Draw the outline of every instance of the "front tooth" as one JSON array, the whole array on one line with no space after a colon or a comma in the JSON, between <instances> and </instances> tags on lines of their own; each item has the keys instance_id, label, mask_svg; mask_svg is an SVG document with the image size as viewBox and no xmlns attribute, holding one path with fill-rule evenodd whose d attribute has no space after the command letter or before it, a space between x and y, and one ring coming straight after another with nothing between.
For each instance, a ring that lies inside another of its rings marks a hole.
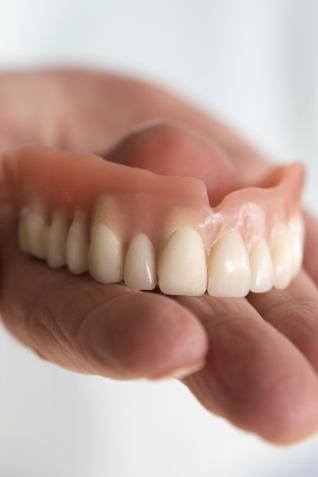
<instances>
[{"instance_id":1,"label":"front tooth","mask_svg":"<svg viewBox=\"0 0 318 477\"><path fill-rule=\"evenodd\" d=\"M68 267L71 272L75 274L79 274L87 271L88 267L88 239L86 219L84 213L80 211L76 211L74 218L69 230L66 243L66 260Z\"/></svg>"},{"instance_id":2,"label":"front tooth","mask_svg":"<svg viewBox=\"0 0 318 477\"><path fill-rule=\"evenodd\" d=\"M301 268L303 259L304 241L304 221L300 215L292 218L289 223L290 245L291 249L292 261L292 277L296 276Z\"/></svg>"},{"instance_id":3,"label":"front tooth","mask_svg":"<svg viewBox=\"0 0 318 477\"><path fill-rule=\"evenodd\" d=\"M42 215L30 209L24 209L21 213L19 227L19 244L21 249L30 253L38 258L45 259L47 252L47 240L48 228Z\"/></svg>"},{"instance_id":4,"label":"front tooth","mask_svg":"<svg viewBox=\"0 0 318 477\"><path fill-rule=\"evenodd\" d=\"M251 282L251 274L248 254L239 231L231 231L222 237L212 248L209 259L208 272L208 293L213 296L224 297L243 297L247 295L249 291Z\"/></svg>"},{"instance_id":5,"label":"front tooth","mask_svg":"<svg viewBox=\"0 0 318 477\"><path fill-rule=\"evenodd\" d=\"M47 261L49 265L53 268L58 268L64 266L66 263L65 251L68 228L68 224L65 216L61 211L56 211L53 215L52 221L50 225L48 235L48 244Z\"/></svg>"},{"instance_id":6,"label":"front tooth","mask_svg":"<svg viewBox=\"0 0 318 477\"><path fill-rule=\"evenodd\" d=\"M255 293L260 293L269 291L273 287L274 276L272 260L269 248L265 239L261 239L252 249L250 255L251 277L251 291Z\"/></svg>"},{"instance_id":7,"label":"front tooth","mask_svg":"<svg viewBox=\"0 0 318 477\"><path fill-rule=\"evenodd\" d=\"M274 284L275 288L280 289L286 288L289 284L292 277L292 256L290 243L288 230L284 226L278 234L273 241L271 249L271 253L272 257L274 272Z\"/></svg>"},{"instance_id":8,"label":"front tooth","mask_svg":"<svg viewBox=\"0 0 318 477\"><path fill-rule=\"evenodd\" d=\"M121 242L115 233L105 224L98 222L93 224L91 231L91 238L88 255L88 266L90 274L95 280L106 284L120 282L122 278L123 251Z\"/></svg>"},{"instance_id":9,"label":"front tooth","mask_svg":"<svg viewBox=\"0 0 318 477\"><path fill-rule=\"evenodd\" d=\"M159 286L162 292L171 295L183 295L198 296L204 294L206 289L207 281L206 253L202 239L199 233L193 228L184 226L179 228L168 240L160 254L158 262L158 268Z\"/></svg>"},{"instance_id":10,"label":"front tooth","mask_svg":"<svg viewBox=\"0 0 318 477\"><path fill-rule=\"evenodd\" d=\"M130 288L140 290L151 290L155 288L156 284L156 274L155 253L153 245L149 238L144 234L138 234L132 241L126 253L124 269L124 280L126 285Z\"/></svg>"}]
</instances>

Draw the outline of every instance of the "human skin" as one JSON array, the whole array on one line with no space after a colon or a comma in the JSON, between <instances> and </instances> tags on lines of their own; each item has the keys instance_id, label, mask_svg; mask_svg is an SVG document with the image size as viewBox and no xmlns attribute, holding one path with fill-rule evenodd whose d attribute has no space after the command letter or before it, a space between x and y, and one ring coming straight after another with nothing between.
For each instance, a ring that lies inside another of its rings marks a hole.
<instances>
[{"instance_id":1,"label":"human skin","mask_svg":"<svg viewBox=\"0 0 318 477\"><path fill-rule=\"evenodd\" d=\"M224 299L208 296L171 299L158 294L134 292L120 285L99 285L84 277L73 277L63 270L53 272L41 263L31 261L17 251L12 221L6 209L1 212L1 301L2 319L9 330L21 341L45 359L75 371L123 379L144 377L152 379L171 374L176 376L177 370L201 366L200 370L187 376L183 381L206 408L244 429L275 443L288 443L298 441L315 432L318 427L318 289L317 221L308 215L304 269L288 289L283 291L275 290L263 295L250 295L245 299ZM194 107L156 87L127 78L90 72L71 71L1 75L0 80L0 143L2 150L28 141L81 151L104 152L124 136L128 128L145 120L162 117L159 134L168 154L181 154L185 151L183 140L174 130L168 120L180 121L213 139L230 159L243 186L266 171L267 159L234 133ZM154 153L141 145L136 149L139 155ZM131 151L128 143L126 153Z\"/></svg>"}]
</instances>

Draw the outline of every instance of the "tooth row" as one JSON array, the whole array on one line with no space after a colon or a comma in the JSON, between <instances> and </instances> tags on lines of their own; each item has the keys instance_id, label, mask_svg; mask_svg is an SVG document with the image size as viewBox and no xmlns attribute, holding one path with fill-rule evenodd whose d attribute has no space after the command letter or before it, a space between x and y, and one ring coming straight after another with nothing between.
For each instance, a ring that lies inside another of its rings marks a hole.
<instances>
[{"instance_id":1,"label":"tooth row","mask_svg":"<svg viewBox=\"0 0 318 477\"><path fill-rule=\"evenodd\" d=\"M186 226L181 227L172 234L160 251L157 261L152 241L144 234L138 234L131 241L125 254L121 240L109 226L100 222L93 223L89 238L87 221L84 212L76 211L72 223L68 221L62 211L56 210L48 226L42 215L29 209L22 209L18 229L18 240L21 250L41 259L45 259L51 268L59 268L66 265L72 273L79 274L88 271L95 280L102 283L116 283L123 280L128 287L139 290L153 290L157 285L164 294L200 296L207 291L210 295L220 297L245 297L250 291L258 293L269 291L273 286L279 289L286 288L301 267L303 254L304 229L301 217L297 216L290 220L288 227L282 227L273 240L270 247L265 239L261 239L248 253L240 233L236 230L229 231L216 242L208 255L204 246L202 238L196 229Z\"/></svg>"}]
</instances>

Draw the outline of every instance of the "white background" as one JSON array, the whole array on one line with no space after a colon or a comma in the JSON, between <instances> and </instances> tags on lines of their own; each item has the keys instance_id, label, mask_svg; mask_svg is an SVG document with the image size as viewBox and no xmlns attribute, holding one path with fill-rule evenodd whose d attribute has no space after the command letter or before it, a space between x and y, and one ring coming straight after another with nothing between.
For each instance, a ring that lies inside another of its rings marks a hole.
<instances>
[{"instance_id":1,"label":"white background","mask_svg":"<svg viewBox=\"0 0 318 477\"><path fill-rule=\"evenodd\" d=\"M281 160L303 159L309 166L306 202L318 212L317 182L318 178L318 136L315 129L318 122L318 2L302 0L161 0L155 1L103 0L8 1L0 0L0 67L4 69L36 66L70 64L115 68L158 80L180 91L235 126L260 146ZM265 444L255 437L240 432L222 420L206 413L182 385L174 382L152 384L144 382L122 383L74 375L42 362L0 330L0 477L103 477L164 477L168 476L197 477L236 477L317 476L317 438L292 448L281 449Z\"/></svg>"}]
</instances>

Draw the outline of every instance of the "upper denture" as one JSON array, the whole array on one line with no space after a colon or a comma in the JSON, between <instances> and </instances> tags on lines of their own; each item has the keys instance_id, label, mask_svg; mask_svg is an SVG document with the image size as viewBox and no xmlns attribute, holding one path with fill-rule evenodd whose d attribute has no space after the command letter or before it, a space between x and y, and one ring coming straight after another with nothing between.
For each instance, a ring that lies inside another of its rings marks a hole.
<instances>
[{"instance_id":1,"label":"upper denture","mask_svg":"<svg viewBox=\"0 0 318 477\"><path fill-rule=\"evenodd\" d=\"M93 155L75 154L40 147L42 148L23 148L8 155L5 163L6 176L19 201L24 206L34 200L41 201L50 209L57 208L72 216L76 208L86 211L91 211L97 199L106 196L113 200L112 206L107 210L108 218L114 226L128 229L120 231L130 236L142 231L150 235L157 245L161 239L156 239L163 229L169 228L169 222L178 221L178 217L183 221L189 221L191 225L200 229L208 249L226 229L239 228L245 242L250 246L265 234L266 238L270 239L277 228L282 224L287 224L288 220L298 212L303 181L303 167L301 163L295 163L280 170L280 174L271 185L265 180L266 187L251 187L230 192L221 202L212 209L209 204L207 188L202 180L192 177L172 177L159 175L150 171L110 162ZM126 218L119 226L119 215Z\"/></svg>"},{"instance_id":2,"label":"upper denture","mask_svg":"<svg viewBox=\"0 0 318 477\"><path fill-rule=\"evenodd\" d=\"M299 210L303 179L303 167L299 162L283 168L276 168L256 186L239 189L231 178L224 189L228 191L218 202L211 204L217 177L203 182L204 173L196 174L193 168L193 177L163 175L168 171L161 163L161 174L136 167L136 161L126 165L108 161L94 155L73 153L40 147L25 147L7 153L4 159L5 179L11 201L22 212L19 230L20 248L40 258L45 258L52 267L67 265L72 273L82 273L88 269L95 279L105 284L125 280L130 287L140 289L152 289L157 282L164 293L198 295L206 292L220 296L245 296L250 289L257 292L266 291L273 285L279 288L285 287L298 270L302 259L303 233ZM205 159L201 157L198 170L204 170ZM33 203L42 204L35 209Z\"/></svg>"}]
</instances>

